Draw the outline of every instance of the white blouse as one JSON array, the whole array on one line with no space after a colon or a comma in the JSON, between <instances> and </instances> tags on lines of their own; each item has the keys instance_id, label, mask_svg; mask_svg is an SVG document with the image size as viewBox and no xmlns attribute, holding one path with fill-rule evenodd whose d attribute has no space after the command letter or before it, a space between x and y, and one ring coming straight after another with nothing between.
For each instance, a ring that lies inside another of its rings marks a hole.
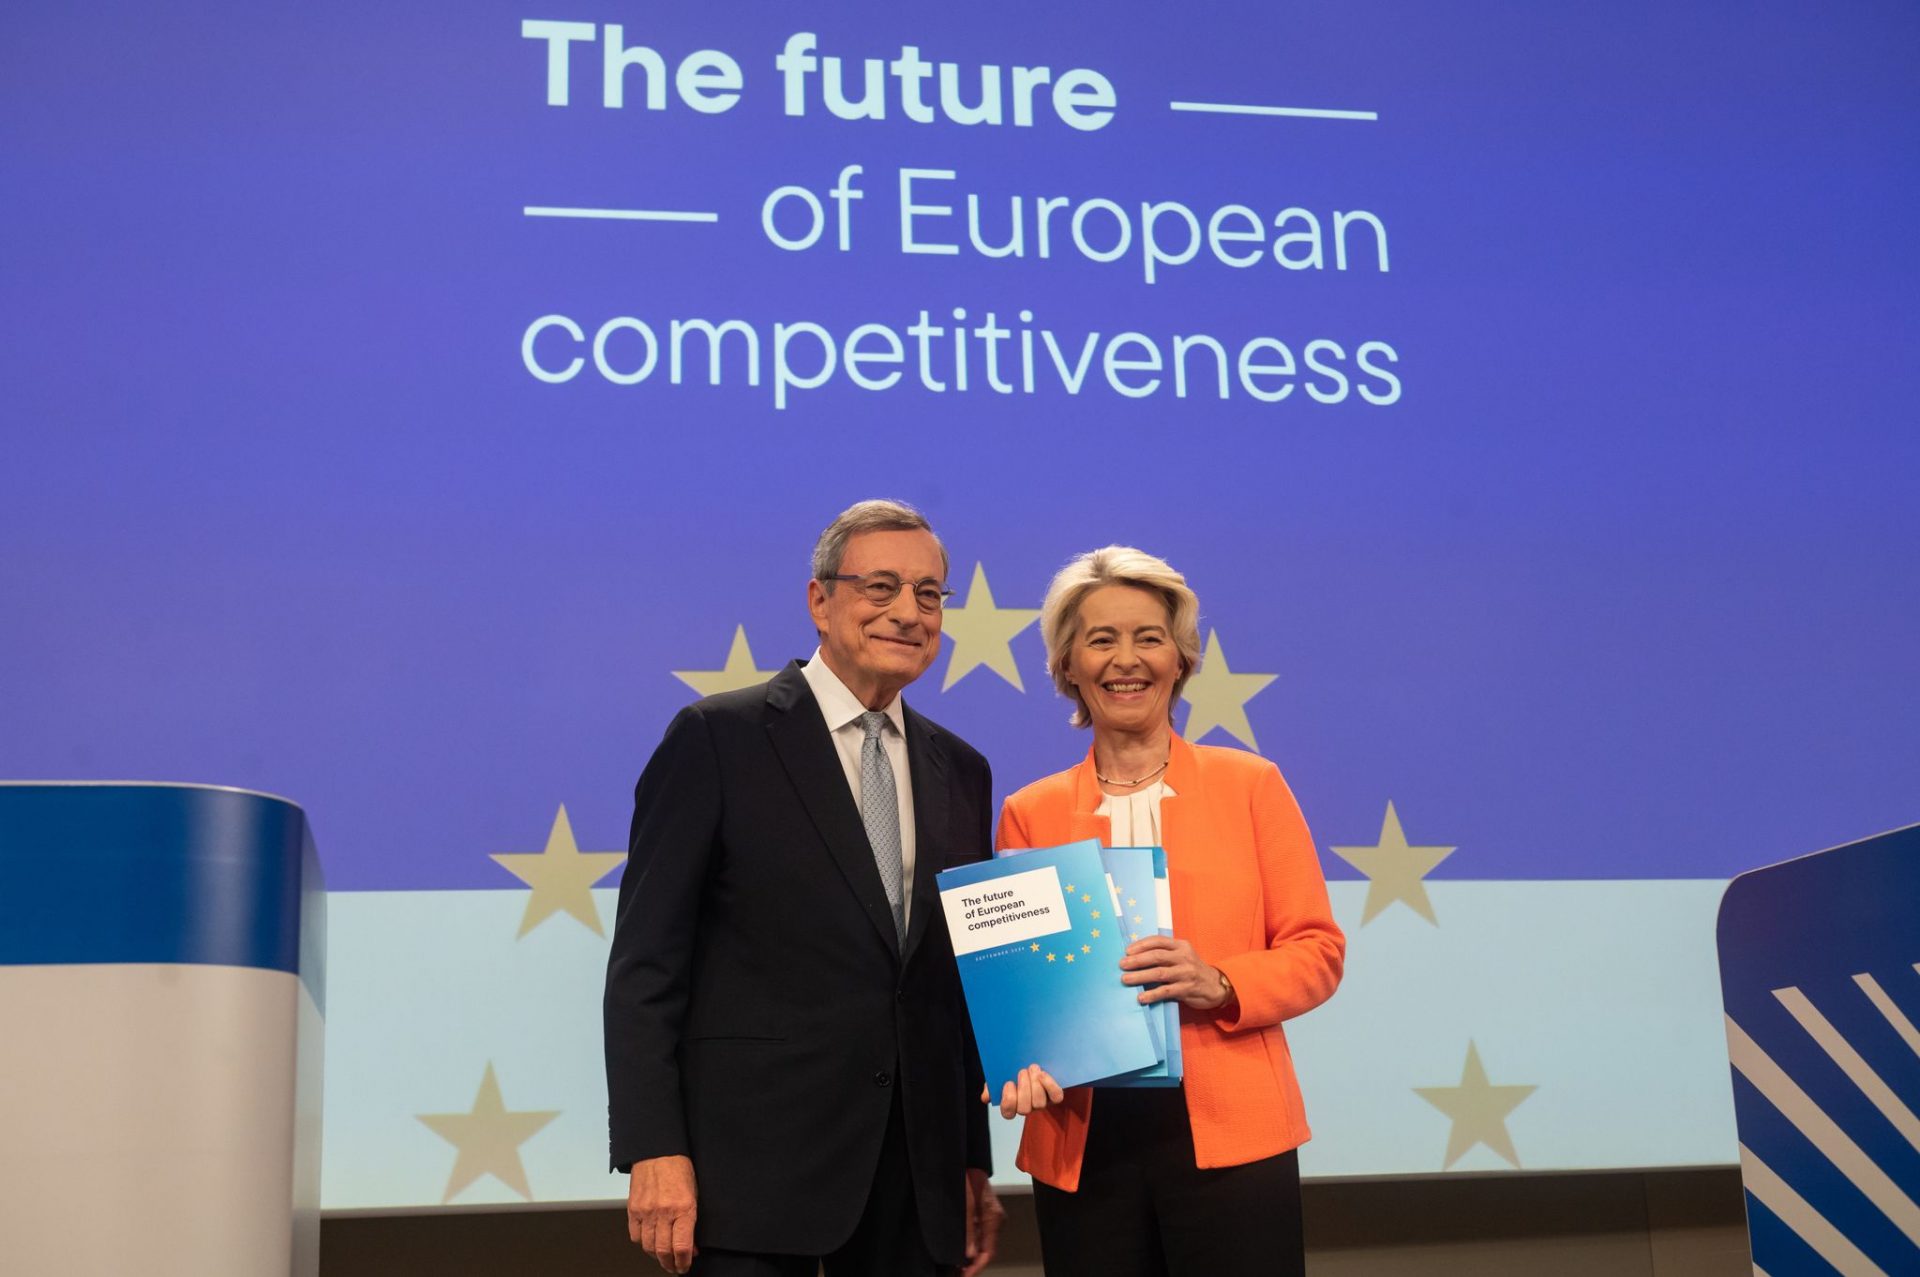
<instances>
[{"instance_id":1,"label":"white blouse","mask_svg":"<svg viewBox=\"0 0 1920 1277\"><path fill-rule=\"evenodd\" d=\"M1110 824L1109 846L1161 846L1160 804L1162 799L1175 793L1163 780L1158 780L1125 795L1104 794L1095 814L1108 816Z\"/></svg>"}]
</instances>

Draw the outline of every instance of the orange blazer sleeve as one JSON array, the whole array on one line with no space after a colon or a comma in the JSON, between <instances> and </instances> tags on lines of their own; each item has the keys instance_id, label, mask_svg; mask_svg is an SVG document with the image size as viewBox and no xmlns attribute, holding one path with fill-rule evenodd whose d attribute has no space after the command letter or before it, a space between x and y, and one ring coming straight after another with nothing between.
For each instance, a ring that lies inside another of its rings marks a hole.
<instances>
[{"instance_id":1,"label":"orange blazer sleeve","mask_svg":"<svg viewBox=\"0 0 1920 1277\"><path fill-rule=\"evenodd\" d=\"M1263 900L1267 948L1213 959L1233 984L1237 1000L1215 1014L1215 1025L1226 1032L1266 1028L1307 1012L1329 998L1340 981L1344 966L1345 936L1334 921L1318 855L1298 805L1277 767L1260 767L1251 794L1256 856Z\"/></svg>"}]
</instances>

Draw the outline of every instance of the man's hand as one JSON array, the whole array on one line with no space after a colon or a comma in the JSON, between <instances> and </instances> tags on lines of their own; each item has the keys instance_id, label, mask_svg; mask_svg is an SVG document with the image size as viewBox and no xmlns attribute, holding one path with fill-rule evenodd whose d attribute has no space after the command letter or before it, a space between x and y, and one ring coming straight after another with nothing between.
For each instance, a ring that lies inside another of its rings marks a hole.
<instances>
[{"instance_id":1,"label":"man's hand","mask_svg":"<svg viewBox=\"0 0 1920 1277\"><path fill-rule=\"evenodd\" d=\"M968 1167L966 1174L966 1262L960 1277L974 1277L991 1262L996 1250L998 1237L1005 1218L1005 1212L991 1186L986 1171Z\"/></svg>"},{"instance_id":2,"label":"man's hand","mask_svg":"<svg viewBox=\"0 0 1920 1277\"><path fill-rule=\"evenodd\" d=\"M1212 1011L1225 1004L1229 997L1228 988L1218 969L1201 959L1187 940L1151 934L1129 945L1121 961L1122 983L1132 986L1153 984L1159 987L1141 992L1137 1000L1144 1005L1174 999L1197 1010Z\"/></svg>"},{"instance_id":3,"label":"man's hand","mask_svg":"<svg viewBox=\"0 0 1920 1277\"><path fill-rule=\"evenodd\" d=\"M673 1155L636 1162L631 1169L627 1212L630 1240L644 1248L664 1270L677 1274L686 1274L698 1252L693 1240L698 1207L694 1166L687 1156Z\"/></svg>"}]
</instances>

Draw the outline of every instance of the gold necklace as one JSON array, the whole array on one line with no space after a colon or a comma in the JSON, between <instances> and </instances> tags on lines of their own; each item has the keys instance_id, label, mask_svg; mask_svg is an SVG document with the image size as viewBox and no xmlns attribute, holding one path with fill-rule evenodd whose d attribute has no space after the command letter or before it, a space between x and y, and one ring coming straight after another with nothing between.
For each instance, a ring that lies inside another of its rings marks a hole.
<instances>
[{"instance_id":1,"label":"gold necklace","mask_svg":"<svg viewBox=\"0 0 1920 1277\"><path fill-rule=\"evenodd\" d=\"M1128 788L1134 788L1156 777L1170 765L1170 750L1168 757L1158 766L1138 779L1130 780L1111 778L1101 773L1096 763L1096 777L1101 783L1116 785Z\"/></svg>"}]
</instances>

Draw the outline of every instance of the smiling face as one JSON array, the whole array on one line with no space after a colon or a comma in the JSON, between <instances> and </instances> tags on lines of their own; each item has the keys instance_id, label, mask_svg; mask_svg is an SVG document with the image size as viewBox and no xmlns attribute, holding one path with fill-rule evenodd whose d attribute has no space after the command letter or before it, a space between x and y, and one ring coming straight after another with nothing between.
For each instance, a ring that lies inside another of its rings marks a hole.
<instances>
[{"instance_id":1,"label":"smiling face","mask_svg":"<svg viewBox=\"0 0 1920 1277\"><path fill-rule=\"evenodd\" d=\"M1067 656L1066 673L1087 709L1096 732L1146 733L1165 727L1169 723L1175 686L1185 668L1172 635L1168 606L1158 593L1137 586L1113 584L1091 590L1079 604L1076 630Z\"/></svg>"},{"instance_id":2,"label":"smiling face","mask_svg":"<svg viewBox=\"0 0 1920 1277\"><path fill-rule=\"evenodd\" d=\"M870 602L852 582L826 583L815 579L809 583L809 609L821 639L822 658L837 677L870 709L882 708L929 667L937 654L943 612L921 610L910 589L904 589L885 607ZM893 572L903 581L944 580L943 558L938 543L930 533L919 529L864 532L849 538L838 570L843 574L856 575L883 570Z\"/></svg>"}]
</instances>

